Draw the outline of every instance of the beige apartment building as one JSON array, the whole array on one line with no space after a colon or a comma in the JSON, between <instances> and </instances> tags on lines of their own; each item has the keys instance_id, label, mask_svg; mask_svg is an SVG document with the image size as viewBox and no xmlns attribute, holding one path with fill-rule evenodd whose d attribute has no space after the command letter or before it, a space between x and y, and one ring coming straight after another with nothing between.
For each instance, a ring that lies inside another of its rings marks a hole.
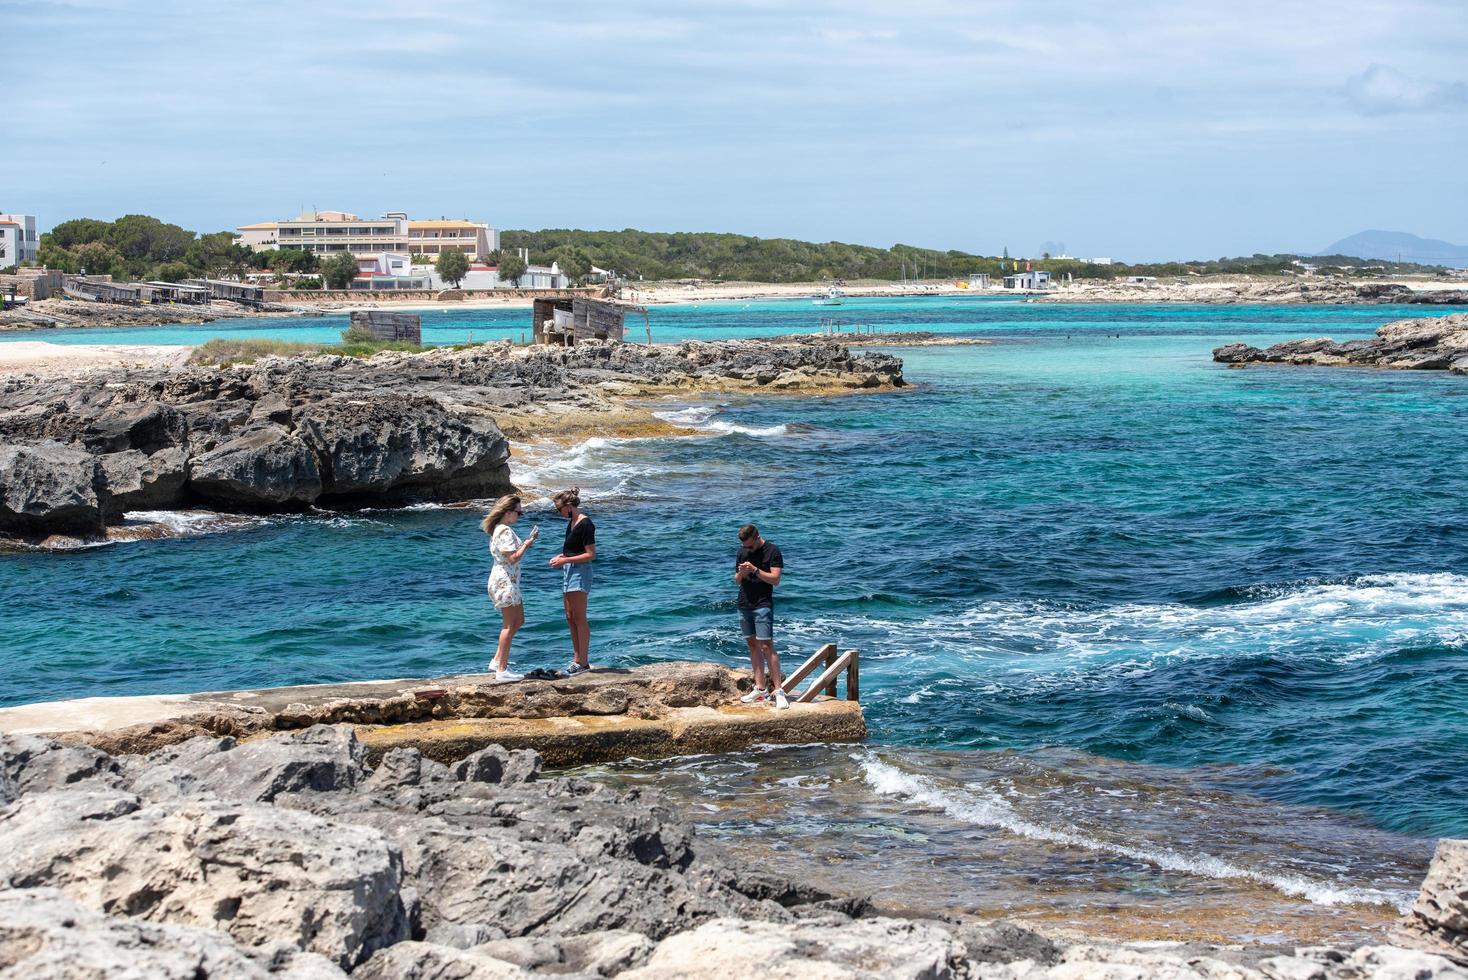
<instances>
[{"instance_id":1,"label":"beige apartment building","mask_svg":"<svg viewBox=\"0 0 1468 980\"><path fill-rule=\"evenodd\" d=\"M240 226L237 230L241 244L260 251L276 248L294 248L326 255L347 251L357 255L373 255L387 252L434 258L443 251L456 248L474 258L483 258L499 247L499 232L486 224L471 222L466 219L410 220L404 212L389 212L376 219L363 219L353 213L338 211L308 211L291 219Z\"/></svg>"},{"instance_id":2,"label":"beige apartment building","mask_svg":"<svg viewBox=\"0 0 1468 980\"><path fill-rule=\"evenodd\" d=\"M436 220L412 220L408 221L409 237L408 251L411 255L435 257L443 251L452 249L461 251L475 258L483 258L499 248L499 232L484 223L471 222L466 219L440 219Z\"/></svg>"}]
</instances>

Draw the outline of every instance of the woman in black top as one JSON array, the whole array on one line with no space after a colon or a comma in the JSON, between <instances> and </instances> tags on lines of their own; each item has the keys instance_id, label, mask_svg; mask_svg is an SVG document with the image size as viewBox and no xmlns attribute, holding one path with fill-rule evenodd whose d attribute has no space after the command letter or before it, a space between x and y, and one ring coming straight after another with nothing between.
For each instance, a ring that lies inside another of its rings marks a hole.
<instances>
[{"instance_id":1,"label":"woman in black top","mask_svg":"<svg viewBox=\"0 0 1468 980\"><path fill-rule=\"evenodd\" d=\"M588 599L593 580L593 563L596 557L594 524L580 509L579 487L556 493L551 501L557 513L569 520L562 553L552 557L548 564L563 571L563 601L573 647L573 658L565 672L569 677L589 669L589 640Z\"/></svg>"}]
</instances>

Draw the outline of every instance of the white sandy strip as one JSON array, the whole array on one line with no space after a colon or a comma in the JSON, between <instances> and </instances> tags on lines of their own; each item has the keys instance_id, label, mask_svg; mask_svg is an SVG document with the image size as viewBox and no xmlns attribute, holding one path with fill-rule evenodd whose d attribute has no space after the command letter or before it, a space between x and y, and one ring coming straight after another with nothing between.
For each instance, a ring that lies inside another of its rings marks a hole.
<instances>
[{"instance_id":1,"label":"white sandy strip","mask_svg":"<svg viewBox=\"0 0 1468 980\"><path fill-rule=\"evenodd\" d=\"M38 341L0 341L0 375L25 373L58 374L101 368L120 367L156 367L182 365L194 348L187 346L161 345L88 345L60 344Z\"/></svg>"}]
</instances>

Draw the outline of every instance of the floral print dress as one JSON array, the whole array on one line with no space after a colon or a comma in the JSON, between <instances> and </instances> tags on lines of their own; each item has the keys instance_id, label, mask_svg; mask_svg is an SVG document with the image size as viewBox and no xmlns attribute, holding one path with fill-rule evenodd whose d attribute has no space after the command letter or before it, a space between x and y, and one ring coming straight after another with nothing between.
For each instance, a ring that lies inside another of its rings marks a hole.
<instances>
[{"instance_id":1,"label":"floral print dress","mask_svg":"<svg viewBox=\"0 0 1468 980\"><path fill-rule=\"evenodd\" d=\"M499 525L491 537L490 549L494 562L487 584L487 592L496 609L502 609L522 604L523 600L520 588L520 562L512 560L512 556L522 547L522 540L508 525Z\"/></svg>"}]
</instances>

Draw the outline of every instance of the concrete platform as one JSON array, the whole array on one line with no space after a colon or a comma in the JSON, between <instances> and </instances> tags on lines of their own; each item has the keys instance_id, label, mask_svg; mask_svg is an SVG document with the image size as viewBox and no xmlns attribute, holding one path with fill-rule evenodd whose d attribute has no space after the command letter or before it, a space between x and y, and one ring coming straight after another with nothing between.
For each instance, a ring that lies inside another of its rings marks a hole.
<instances>
[{"instance_id":1,"label":"concrete platform","mask_svg":"<svg viewBox=\"0 0 1468 980\"><path fill-rule=\"evenodd\" d=\"M254 739L320 724L353 724L374 758L395 747L415 747L439 761L453 761L491 744L537 749L551 767L622 759L737 750L753 745L861 741L865 736L864 720L858 703L825 698L785 710L740 705L737 698L751 687L748 674L705 663L668 663L628 669L597 670L570 679L497 684L487 675L461 675L178 695L80 699L0 709L0 733L49 735L115 753L145 753L201 735Z\"/></svg>"}]
</instances>

